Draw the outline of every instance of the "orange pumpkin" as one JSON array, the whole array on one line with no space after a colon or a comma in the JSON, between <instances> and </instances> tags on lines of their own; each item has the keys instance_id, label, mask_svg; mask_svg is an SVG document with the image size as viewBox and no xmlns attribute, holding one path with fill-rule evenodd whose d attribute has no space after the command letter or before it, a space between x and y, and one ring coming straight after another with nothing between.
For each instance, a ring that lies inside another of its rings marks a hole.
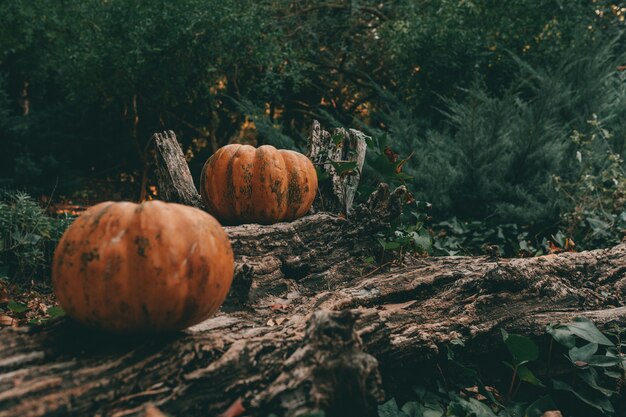
<instances>
[{"instance_id":1,"label":"orange pumpkin","mask_svg":"<svg viewBox=\"0 0 626 417\"><path fill-rule=\"evenodd\" d=\"M207 160L202 171L200 186L202 197L209 211L221 221L229 224L252 223L270 224L282 221L290 221L305 215L309 210L316 195L318 185L316 172L312 162L305 156L292 150L278 150L272 146L264 145L258 148L248 145L231 144L221 148Z\"/></svg>"},{"instance_id":2,"label":"orange pumpkin","mask_svg":"<svg viewBox=\"0 0 626 417\"><path fill-rule=\"evenodd\" d=\"M53 262L52 281L58 301L70 317L89 326L119 333L176 331L202 321L218 309L229 291L234 271L234 257L228 237L218 222L210 215L196 208L156 201L139 204L124 202L106 202L93 206L76 219L63 236L56 249Z\"/></svg>"}]
</instances>

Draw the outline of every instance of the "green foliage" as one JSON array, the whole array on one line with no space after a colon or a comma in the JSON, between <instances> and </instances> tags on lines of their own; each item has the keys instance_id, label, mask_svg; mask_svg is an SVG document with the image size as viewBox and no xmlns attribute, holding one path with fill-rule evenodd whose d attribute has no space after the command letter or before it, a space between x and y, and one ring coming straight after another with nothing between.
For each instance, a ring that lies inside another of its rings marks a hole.
<instances>
[{"instance_id":1,"label":"green foliage","mask_svg":"<svg viewBox=\"0 0 626 417\"><path fill-rule=\"evenodd\" d=\"M48 275L54 247L72 219L66 218L59 219L48 216L42 208L28 195L20 192L13 193L5 192L0 197L0 275L7 277L18 282L36 278L41 279Z\"/></svg>"},{"instance_id":2,"label":"green foliage","mask_svg":"<svg viewBox=\"0 0 626 417\"><path fill-rule=\"evenodd\" d=\"M543 252L544 238L557 234L561 222L564 235L592 246L613 243L624 220L622 212L597 210L590 204L594 195L588 183L601 181L623 161L626 148L626 72L615 70L624 63L624 11L611 0L565 4L558 0L520 0L513 4L489 0L416 2L404 0L302 4L288 0L270 1L196 0L139 2L90 0L79 2L51 2L43 0L16 0L0 3L0 159L0 178L34 193L49 192L58 177L60 193L78 187L82 176L114 177L123 174L141 178L152 158L149 139L154 131L168 128L177 132L195 175L210 154L227 143L240 141L303 149L313 118L331 126L357 126L375 138L367 157L362 195L379 180L408 186L416 200L433 203L432 216L439 221L456 217L464 223L481 222L488 235L502 225L518 228L498 243L506 254ZM575 130L588 139L592 133L586 123L593 113L612 136L610 150L615 158L613 169L602 166L608 150L593 144L581 165L576 158L576 146L568 139ZM576 194L577 203L555 192L555 177L560 178L561 190ZM462 242L436 249L440 252L462 250Z\"/></svg>"},{"instance_id":3,"label":"green foliage","mask_svg":"<svg viewBox=\"0 0 626 417\"><path fill-rule=\"evenodd\" d=\"M589 123L592 130L586 135L575 130L571 138L576 150L576 159L579 165L569 181L556 176L555 181L560 195L570 203L570 209L562 213L566 234L581 244L581 248L590 248L610 246L619 242L626 234L626 172L622 156L614 150L612 135L604 128L595 113Z\"/></svg>"},{"instance_id":4,"label":"green foliage","mask_svg":"<svg viewBox=\"0 0 626 417\"><path fill-rule=\"evenodd\" d=\"M626 344L620 339L624 329L616 328L615 332L604 334L588 319L580 317L570 323L549 325L546 330L556 342L567 350L563 357L551 343L546 370L538 367L543 361L539 348L532 339L502 331L503 341L512 359L504 364L511 369L512 376L508 387L503 383L501 389L509 388L505 400L499 396L497 384L487 388L483 382L480 371L459 361L452 346L448 347L447 361L440 369L440 377L447 376L438 383L437 390L420 387L414 388L412 397L401 406L394 398L379 406L378 417L411 417L416 416L441 417L445 416L466 417L541 417L546 411L559 410L565 415L574 417L613 416L623 415L624 405L620 400L626 376L626 355L622 351ZM531 366L543 375L542 380L551 380L551 384L543 384L530 370ZM553 371L555 364L559 364L559 371ZM522 383L526 384L527 390L522 389ZM568 376L567 382L563 380L562 376Z\"/></svg>"}]
</instances>

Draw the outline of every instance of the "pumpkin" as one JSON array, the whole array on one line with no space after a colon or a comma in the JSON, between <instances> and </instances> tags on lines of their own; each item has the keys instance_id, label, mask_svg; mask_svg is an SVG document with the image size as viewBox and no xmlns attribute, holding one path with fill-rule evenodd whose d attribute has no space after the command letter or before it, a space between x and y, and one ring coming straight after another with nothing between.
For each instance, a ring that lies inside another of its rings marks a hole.
<instances>
[{"instance_id":1,"label":"pumpkin","mask_svg":"<svg viewBox=\"0 0 626 417\"><path fill-rule=\"evenodd\" d=\"M309 210L316 195L318 185L316 172L312 162L305 156L292 150L279 150L269 145L264 145L257 148L249 145L231 144L221 148L209 158L203 167L200 184L202 198L210 212L224 223L232 224L251 223L270 224L283 221L291 221L305 215Z\"/></svg>"},{"instance_id":2,"label":"pumpkin","mask_svg":"<svg viewBox=\"0 0 626 417\"><path fill-rule=\"evenodd\" d=\"M53 262L52 283L60 305L70 317L88 326L117 333L146 332L166 332L179 330L204 320L219 308L229 291L234 271L234 258L229 239L219 223L209 214L192 207L155 201L139 204L124 202L104 202L90 208L77 218L63 235L55 251Z\"/></svg>"}]
</instances>

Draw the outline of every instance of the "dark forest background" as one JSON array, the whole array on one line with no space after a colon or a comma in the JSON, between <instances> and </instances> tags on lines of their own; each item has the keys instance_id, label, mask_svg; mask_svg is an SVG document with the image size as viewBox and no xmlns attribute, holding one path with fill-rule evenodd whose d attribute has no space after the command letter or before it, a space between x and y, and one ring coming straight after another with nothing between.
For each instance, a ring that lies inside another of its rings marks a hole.
<instances>
[{"instance_id":1,"label":"dark forest background","mask_svg":"<svg viewBox=\"0 0 626 417\"><path fill-rule=\"evenodd\" d=\"M0 188L26 191L32 195L91 204L106 199L142 200L159 194L151 177L152 149L149 139L156 130L175 130L196 178L204 161L219 147L232 142L266 144L306 151L306 137L315 118L326 128L342 126L364 130L376 140L380 150L368 156L363 193L377 181L405 182L417 200L430 202L434 250L453 254L474 243L493 242L512 253L542 251L552 246L596 247L619 242L626 228L624 156L626 149L626 74L625 3L607 0L571 1L546 0L330 1L165 0L137 1L109 0L4 0L0 2ZM407 159L400 177L379 162L382 155ZM443 233L449 238L444 242L435 238Z\"/></svg>"}]
</instances>

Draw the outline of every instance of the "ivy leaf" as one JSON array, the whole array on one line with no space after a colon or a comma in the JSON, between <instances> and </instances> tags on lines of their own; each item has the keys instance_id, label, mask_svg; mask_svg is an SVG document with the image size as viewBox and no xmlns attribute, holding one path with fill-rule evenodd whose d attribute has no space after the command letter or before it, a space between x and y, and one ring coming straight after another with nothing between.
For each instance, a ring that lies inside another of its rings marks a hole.
<instances>
[{"instance_id":1,"label":"ivy leaf","mask_svg":"<svg viewBox=\"0 0 626 417\"><path fill-rule=\"evenodd\" d=\"M595 343L606 346L615 346L605 335L604 336L591 320L585 317L576 317L572 322L565 325L575 335L589 342Z\"/></svg>"},{"instance_id":2,"label":"ivy leaf","mask_svg":"<svg viewBox=\"0 0 626 417\"><path fill-rule=\"evenodd\" d=\"M529 368L524 365L518 367L517 372L518 376L521 380L531 384L532 385L537 386L544 387L544 385L532 372Z\"/></svg>"},{"instance_id":3,"label":"ivy leaf","mask_svg":"<svg viewBox=\"0 0 626 417\"><path fill-rule=\"evenodd\" d=\"M583 385L579 385L576 390L566 383L558 380L553 380L553 387L557 390L566 391L571 393L581 401L602 412L614 413L614 409L608 398L599 392Z\"/></svg>"},{"instance_id":4,"label":"ivy leaf","mask_svg":"<svg viewBox=\"0 0 626 417\"><path fill-rule=\"evenodd\" d=\"M553 324L547 326L546 332L552 336L558 343L568 348L575 347L576 340L573 333L566 327L559 325L551 325Z\"/></svg>"},{"instance_id":5,"label":"ivy leaf","mask_svg":"<svg viewBox=\"0 0 626 417\"><path fill-rule=\"evenodd\" d=\"M597 370L593 368L589 368L577 372L577 376L583 381L591 388L604 394L605 396L610 397L617 392L605 388L599 385L598 380L599 376Z\"/></svg>"},{"instance_id":6,"label":"ivy leaf","mask_svg":"<svg viewBox=\"0 0 626 417\"><path fill-rule=\"evenodd\" d=\"M568 355L571 361L576 364L576 362L582 362L587 363L592 356L597 352L598 348L598 343L589 343L582 347L578 348L574 346L569 350Z\"/></svg>"},{"instance_id":7,"label":"ivy leaf","mask_svg":"<svg viewBox=\"0 0 626 417\"><path fill-rule=\"evenodd\" d=\"M516 366L518 366L528 362L535 361L539 356L539 348L532 340L524 336L513 334L509 334L503 329L501 329L503 339L508 349L512 356Z\"/></svg>"},{"instance_id":8,"label":"ivy leaf","mask_svg":"<svg viewBox=\"0 0 626 417\"><path fill-rule=\"evenodd\" d=\"M589 366L602 367L610 367L619 365L621 362L621 358L612 357L608 356L594 355L588 361Z\"/></svg>"}]
</instances>

